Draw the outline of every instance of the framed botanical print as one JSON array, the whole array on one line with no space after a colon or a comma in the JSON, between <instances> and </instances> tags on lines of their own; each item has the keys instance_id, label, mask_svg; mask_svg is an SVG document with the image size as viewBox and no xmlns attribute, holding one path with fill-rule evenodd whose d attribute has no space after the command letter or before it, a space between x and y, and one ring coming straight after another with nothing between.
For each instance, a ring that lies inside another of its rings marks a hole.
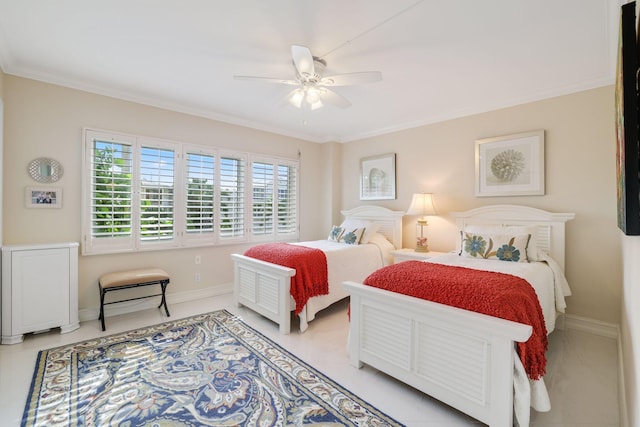
<instances>
[{"instance_id":1,"label":"framed botanical print","mask_svg":"<svg viewBox=\"0 0 640 427\"><path fill-rule=\"evenodd\" d=\"M476 197L501 196L544 195L544 130L477 140L475 147L476 184Z\"/></svg>"},{"instance_id":2,"label":"framed botanical print","mask_svg":"<svg viewBox=\"0 0 640 427\"><path fill-rule=\"evenodd\" d=\"M396 198L396 178L395 161L396 157L395 153L387 154L363 158L360 161L360 200L384 200Z\"/></svg>"}]
</instances>

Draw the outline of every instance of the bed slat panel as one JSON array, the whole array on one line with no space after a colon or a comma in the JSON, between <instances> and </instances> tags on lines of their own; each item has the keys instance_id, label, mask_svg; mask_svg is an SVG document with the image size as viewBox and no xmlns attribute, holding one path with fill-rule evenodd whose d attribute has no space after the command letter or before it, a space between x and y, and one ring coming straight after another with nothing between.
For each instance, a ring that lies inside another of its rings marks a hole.
<instances>
[{"instance_id":1,"label":"bed slat panel","mask_svg":"<svg viewBox=\"0 0 640 427\"><path fill-rule=\"evenodd\" d=\"M241 267L238 270L238 276L237 278L239 287L238 288L238 295L247 300L255 304L257 300L256 291L256 277L258 273Z\"/></svg>"},{"instance_id":2,"label":"bed slat panel","mask_svg":"<svg viewBox=\"0 0 640 427\"><path fill-rule=\"evenodd\" d=\"M239 278L239 296L246 301L249 301L261 307L274 315L279 315L279 310L278 299L279 282L278 278L243 268L238 268Z\"/></svg>"},{"instance_id":3,"label":"bed slat panel","mask_svg":"<svg viewBox=\"0 0 640 427\"><path fill-rule=\"evenodd\" d=\"M392 313L386 312L378 307L374 307L367 305L362 305L362 325L367 326L362 331L361 340L362 352L372 354L381 359L400 368L408 371L411 367L411 319L399 319L397 315Z\"/></svg>"},{"instance_id":4,"label":"bed slat panel","mask_svg":"<svg viewBox=\"0 0 640 427\"><path fill-rule=\"evenodd\" d=\"M417 337L416 374L432 382L455 393L463 395L481 405L487 405L487 385L486 380L489 376L490 364L489 358L490 350L489 343L472 336L468 336L424 323L419 323L416 328ZM450 339L455 334L455 340Z\"/></svg>"},{"instance_id":5,"label":"bed slat panel","mask_svg":"<svg viewBox=\"0 0 640 427\"><path fill-rule=\"evenodd\" d=\"M551 238L552 240L551 229L551 225L538 225L536 230L537 238L537 247L549 253L551 252L552 245Z\"/></svg>"}]
</instances>

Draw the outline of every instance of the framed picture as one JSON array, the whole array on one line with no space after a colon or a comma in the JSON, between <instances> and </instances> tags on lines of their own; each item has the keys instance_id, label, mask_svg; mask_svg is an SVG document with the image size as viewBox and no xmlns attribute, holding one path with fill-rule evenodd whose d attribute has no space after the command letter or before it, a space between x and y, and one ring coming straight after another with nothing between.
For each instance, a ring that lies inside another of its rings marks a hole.
<instances>
[{"instance_id":1,"label":"framed picture","mask_svg":"<svg viewBox=\"0 0 640 427\"><path fill-rule=\"evenodd\" d=\"M49 209L62 207L62 189L57 187L26 187L25 202L27 208L47 208Z\"/></svg>"},{"instance_id":2,"label":"framed picture","mask_svg":"<svg viewBox=\"0 0 640 427\"><path fill-rule=\"evenodd\" d=\"M640 235L640 182L638 178L640 171L638 140L638 108L639 104L636 73L639 65L637 56L636 33L635 2L622 5L618 45L618 59L615 92L616 168L617 192L617 218L618 226L625 235Z\"/></svg>"},{"instance_id":3,"label":"framed picture","mask_svg":"<svg viewBox=\"0 0 640 427\"><path fill-rule=\"evenodd\" d=\"M544 195L544 130L477 140L475 146L476 197L501 196Z\"/></svg>"},{"instance_id":4,"label":"framed picture","mask_svg":"<svg viewBox=\"0 0 640 427\"><path fill-rule=\"evenodd\" d=\"M396 157L395 153L363 158L360 161L360 200L384 200L396 198L396 180L395 161Z\"/></svg>"}]
</instances>

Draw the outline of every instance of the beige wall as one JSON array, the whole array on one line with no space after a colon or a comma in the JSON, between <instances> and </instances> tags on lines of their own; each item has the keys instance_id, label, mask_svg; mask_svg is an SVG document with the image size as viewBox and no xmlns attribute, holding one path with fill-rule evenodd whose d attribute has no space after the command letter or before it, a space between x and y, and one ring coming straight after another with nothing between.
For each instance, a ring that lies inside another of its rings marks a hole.
<instances>
[{"instance_id":1,"label":"beige wall","mask_svg":"<svg viewBox=\"0 0 640 427\"><path fill-rule=\"evenodd\" d=\"M640 402L640 267L640 236L625 236L621 234L623 249L624 275L623 296L622 303L621 338L623 379L625 390L623 390L624 402L626 402L626 414L629 426L640 426L640 405L636 402Z\"/></svg>"},{"instance_id":2,"label":"beige wall","mask_svg":"<svg viewBox=\"0 0 640 427\"><path fill-rule=\"evenodd\" d=\"M358 190L358 162L361 157L391 152L397 153L397 200L378 203L396 210L407 210L413 192L433 191L437 210L442 215L429 220L429 245L432 250L448 251L455 247L456 229L447 213L490 204L522 204L558 212L576 212L576 219L567 224L567 248L566 273L574 295L568 299L569 314L619 324L622 275L620 242L616 219L615 153L613 85L597 89L380 136L346 144L343 148L343 181L348 184L343 187L343 205L350 207L360 204ZM546 192L545 196L477 198L474 191L475 140L490 137L529 131L545 129ZM405 217L404 246L413 247L415 232L415 218Z\"/></svg>"},{"instance_id":3,"label":"beige wall","mask_svg":"<svg viewBox=\"0 0 640 427\"><path fill-rule=\"evenodd\" d=\"M4 80L5 121L4 168L4 244L38 243L76 241L80 240L81 184L81 135L83 126L187 142L261 153L295 159L301 153L300 209L301 227L301 238L306 240L319 238L318 229L327 230L330 222L320 211L326 201L316 197L326 186L324 165L316 161L323 156L324 147L318 144L119 100L7 75ZM120 269L156 265L167 269L172 278L169 293L201 290L205 288L225 285L232 282L232 264L228 254L244 250L245 246L224 246L139 253L79 257L79 304L81 309L98 307L97 277L104 272ZM24 207L24 190L26 186L39 185L27 175L27 162L38 157L53 157L64 166L64 175L56 185L63 189L63 209L28 209ZM201 255L203 263L199 266L195 265L195 255ZM201 272L201 282L195 282L195 271Z\"/></svg>"},{"instance_id":4,"label":"beige wall","mask_svg":"<svg viewBox=\"0 0 640 427\"><path fill-rule=\"evenodd\" d=\"M3 165L3 152L4 126L4 81L5 75L1 68L0 70L0 165ZM3 232L1 224L2 222L2 196L3 192L2 185L3 181L2 172L2 167L0 166L0 245L2 244L3 238Z\"/></svg>"}]
</instances>

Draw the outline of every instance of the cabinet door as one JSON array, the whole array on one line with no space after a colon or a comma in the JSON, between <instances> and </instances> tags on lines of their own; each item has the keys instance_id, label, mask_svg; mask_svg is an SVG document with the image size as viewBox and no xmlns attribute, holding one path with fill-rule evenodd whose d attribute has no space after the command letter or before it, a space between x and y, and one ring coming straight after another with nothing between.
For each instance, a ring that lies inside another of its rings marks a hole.
<instances>
[{"instance_id":1,"label":"cabinet door","mask_svg":"<svg viewBox=\"0 0 640 427\"><path fill-rule=\"evenodd\" d=\"M12 313L13 335L47 329L69 323L69 250L65 248L59 249L50 249L19 251L11 252Z\"/></svg>"}]
</instances>

